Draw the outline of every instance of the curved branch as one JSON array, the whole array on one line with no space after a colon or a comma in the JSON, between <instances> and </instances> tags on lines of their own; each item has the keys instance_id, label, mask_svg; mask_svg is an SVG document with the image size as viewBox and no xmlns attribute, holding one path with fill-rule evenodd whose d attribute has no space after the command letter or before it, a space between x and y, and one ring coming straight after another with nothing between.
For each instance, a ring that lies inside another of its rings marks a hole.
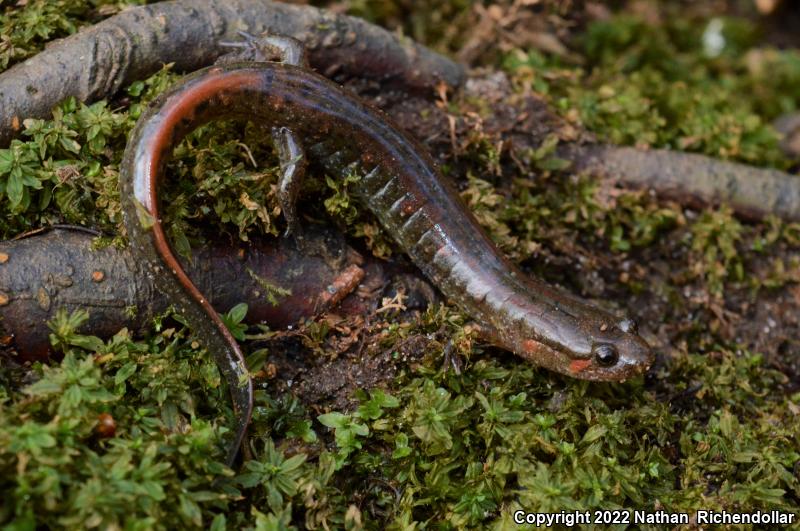
<instances>
[{"instance_id":1,"label":"curved branch","mask_svg":"<svg viewBox=\"0 0 800 531\"><path fill-rule=\"evenodd\" d=\"M788 157L800 158L800 113L793 113L781 116L772 123L773 127L782 135L781 148Z\"/></svg>"},{"instance_id":2,"label":"curved branch","mask_svg":"<svg viewBox=\"0 0 800 531\"><path fill-rule=\"evenodd\" d=\"M92 101L112 95L122 87L155 72L165 63L174 63L178 71L190 71L212 63L219 56L229 51L220 42L239 40L237 32L242 30L256 34L267 32L291 36L305 43L312 67L329 77L339 74L372 78L416 91L431 91L440 81L454 87L460 85L464 78L463 67L412 41L400 38L384 29L356 18L320 10L313 7L283 4L264 0L174 0L147 6L132 8L48 46L44 51L0 74L0 146L7 144L19 129L23 120L30 117L47 117L55 105L72 95L82 101Z\"/></svg>"},{"instance_id":3,"label":"curved branch","mask_svg":"<svg viewBox=\"0 0 800 531\"><path fill-rule=\"evenodd\" d=\"M756 168L748 165L717 160L703 155L657 149L649 150L603 145L568 145L559 149L559 156L572 162L574 170L591 174L602 178L615 179L628 186L653 189L660 196L678 199L683 204L698 206L712 204L727 203L740 215L751 218L762 218L771 214L793 221L800 220L800 177L776 170Z\"/></svg>"}]
</instances>

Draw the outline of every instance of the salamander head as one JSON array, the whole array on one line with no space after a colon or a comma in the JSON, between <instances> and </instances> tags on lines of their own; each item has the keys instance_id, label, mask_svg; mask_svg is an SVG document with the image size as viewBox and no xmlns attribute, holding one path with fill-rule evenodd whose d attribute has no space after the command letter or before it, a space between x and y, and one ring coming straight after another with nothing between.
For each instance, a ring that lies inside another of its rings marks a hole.
<instances>
[{"instance_id":1,"label":"salamander head","mask_svg":"<svg viewBox=\"0 0 800 531\"><path fill-rule=\"evenodd\" d=\"M535 322L514 331L513 350L519 355L547 368L579 379L613 381L622 381L647 371L654 359L653 352L647 343L638 335L635 322L630 319L617 319L605 312L592 308L592 312L579 318L569 314L561 315L560 319L543 322L539 317ZM547 341L536 331L548 326L550 330Z\"/></svg>"}]
</instances>

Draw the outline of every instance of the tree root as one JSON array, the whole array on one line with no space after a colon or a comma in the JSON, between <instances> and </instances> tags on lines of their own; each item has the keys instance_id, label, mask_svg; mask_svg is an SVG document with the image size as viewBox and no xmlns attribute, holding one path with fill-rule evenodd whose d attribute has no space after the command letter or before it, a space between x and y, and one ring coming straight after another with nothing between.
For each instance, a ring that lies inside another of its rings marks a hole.
<instances>
[{"instance_id":1,"label":"tree root","mask_svg":"<svg viewBox=\"0 0 800 531\"><path fill-rule=\"evenodd\" d=\"M220 42L240 40L237 32L242 30L255 34L267 32L291 36L305 43L312 67L329 77L340 75L365 77L413 91L431 92L441 81L454 88L465 78L462 66L409 40L403 40L383 29L357 18L332 13L311 7L270 2L266 0L174 0L126 10L104 21L50 45L44 51L0 74L0 146L6 145L19 130L24 119L49 117L52 107L71 96L86 103L111 96L124 86L154 73L165 63L174 63L177 71L191 71L212 63L221 55L230 51Z\"/></svg>"},{"instance_id":2,"label":"tree root","mask_svg":"<svg viewBox=\"0 0 800 531\"><path fill-rule=\"evenodd\" d=\"M772 125L783 137L781 144L781 148L787 156L795 158L800 158L800 113L793 113L784 115L775 120Z\"/></svg>"},{"instance_id":3,"label":"tree root","mask_svg":"<svg viewBox=\"0 0 800 531\"><path fill-rule=\"evenodd\" d=\"M714 159L703 155L657 149L648 150L596 144L563 146L558 155L572 162L571 169L602 178L616 180L629 187L653 189L660 197L675 199L684 205L699 207L708 205L729 204L742 218L759 219L769 215L774 215L790 221L800 220L800 178L778 170L756 168L751 166Z\"/></svg>"},{"instance_id":4,"label":"tree root","mask_svg":"<svg viewBox=\"0 0 800 531\"><path fill-rule=\"evenodd\" d=\"M69 229L53 230L0 244L0 346L13 352L17 361L46 360L49 356L48 328L43 324L52 319L59 308L89 310L89 320L81 327L80 333L107 337L126 327L136 330L149 326L152 317L166 310L170 303L165 294L155 289L151 279L142 273L128 251L109 247L92 251L93 234ZM351 248L338 233L309 226L304 233L307 242L301 252L291 239L279 238L235 245L218 242L196 251L190 262L183 260L188 273L218 311L224 312L240 302L248 303L247 321L251 323L265 322L276 330L326 311L336 303L343 314L363 314L369 311L368 306L377 303L367 296L368 288L387 284L391 264L363 257ZM355 293L358 283L363 287Z\"/></svg>"}]
</instances>

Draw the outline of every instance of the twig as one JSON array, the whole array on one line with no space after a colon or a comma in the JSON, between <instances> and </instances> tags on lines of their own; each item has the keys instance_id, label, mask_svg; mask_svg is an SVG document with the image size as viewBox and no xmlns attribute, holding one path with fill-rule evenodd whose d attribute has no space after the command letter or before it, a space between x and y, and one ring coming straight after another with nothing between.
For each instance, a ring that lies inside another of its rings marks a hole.
<instances>
[{"instance_id":1,"label":"twig","mask_svg":"<svg viewBox=\"0 0 800 531\"><path fill-rule=\"evenodd\" d=\"M571 161L573 170L608 179L614 179L627 186L652 189L660 196L673 198L686 205L699 206L727 203L742 217L757 219L772 214L791 221L800 220L800 178L778 170L763 169L741 164L717 160L703 155L657 149L649 150L603 145L566 145L559 150L559 156Z\"/></svg>"},{"instance_id":2,"label":"twig","mask_svg":"<svg viewBox=\"0 0 800 531\"><path fill-rule=\"evenodd\" d=\"M332 13L307 6L291 5L261 0L174 0L127 10L65 39L53 43L40 53L0 74L0 146L7 144L20 128L23 120L30 117L43 118L48 116L55 105L71 96L86 102L109 97L131 82L154 73L165 63L174 63L177 71L190 71L211 64L221 55L229 51L220 43L238 39L238 31L260 34L266 32L294 37L306 44L311 65L329 78L336 75L368 77L409 90L433 93L434 87L441 82L456 88L464 79L463 67L424 47L357 18Z\"/></svg>"}]
</instances>

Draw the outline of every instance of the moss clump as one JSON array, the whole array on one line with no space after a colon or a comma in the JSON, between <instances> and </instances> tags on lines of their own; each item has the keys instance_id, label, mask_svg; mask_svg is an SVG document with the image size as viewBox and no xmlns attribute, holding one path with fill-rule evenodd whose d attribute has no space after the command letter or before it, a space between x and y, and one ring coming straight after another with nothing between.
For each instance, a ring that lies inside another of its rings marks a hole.
<instances>
[{"instance_id":1,"label":"moss clump","mask_svg":"<svg viewBox=\"0 0 800 531\"><path fill-rule=\"evenodd\" d=\"M128 6L147 3L141 0L29 0L24 2L8 3L0 14L0 71L4 70L15 63L33 55L42 49L47 42L73 34L82 27L114 14Z\"/></svg>"},{"instance_id":2,"label":"moss clump","mask_svg":"<svg viewBox=\"0 0 800 531\"><path fill-rule=\"evenodd\" d=\"M14 139L8 149L0 149L0 204L11 214L0 221L0 236L7 238L35 227L60 222L88 225L119 234L123 232L118 187L119 166L127 138L136 120L152 98L178 79L167 67L148 79L132 84L127 91L130 101L125 111L114 111L104 100L88 106L70 98L54 110L52 120L30 119L24 121L23 139ZM198 221L207 220L209 224L235 230L243 241L253 232L276 235L279 229L276 223L280 212L275 194L278 169L270 147L260 129L252 125L230 122L222 122L201 128L189 135L176 149L167 170L170 177L164 192L168 231L177 250L188 256L190 240L202 237L197 229Z\"/></svg>"},{"instance_id":3,"label":"moss clump","mask_svg":"<svg viewBox=\"0 0 800 531\"><path fill-rule=\"evenodd\" d=\"M516 508L556 511L567 509L618 508L692 512L697 507L734 510L792 508L800 483L791 470L798 458L795 398L775 391L787 383L784 374L765 368L760 356L720 345L708 356L677 354L657 376L659 383L645 388L641 378L626 384L593 384L568 380L517 362L512 356L487 357L467 341L455 345L469 360L460 374L423 367L400 379L391 394L380 390L358 393L359 406L351 412L330 412L314 418L290 398L271 398L259 391L253 430L256 456L236 475L218 462L223 456L220 444L231 413L214 364L183 329L165 328L145 342L134 342L124 331L107 342L75 333L86 314L60 314L52 325L54 342L66 355L59 365L37 368L38 381L21 389L9 388L0 411L0 489L6 499L0 521L44 525L85 525L168 528L178 526L259 526L266 522L305 523L311 527L353 525L405 528L415 522L445 523L460 528L503 524ZM459 321L443 309L429 312L403 335L459 334ZM111 415L117 424L114 438L103 438L97 428L100 414ZM318 444L329 428L334 436L330 453ZM443 346L432 340L427 346L434 356ZM370 500L358 507L345 500Z\"/></svg>"},{"instance_id":4,"label":"moss clump","mask_svg":"<svg viewBox=\"0 0 800 531\"><path fill-rule=\"evenodd\" d=\"M693 20L681 17L675 6L663 5L661 23L655 24L625 14L589 25L579 42L586 67L573 67L534 52L516 52L507 57L505 65L510 71L524 76L534 89L547 95L565 116L587 127L602 139L613 143L667 148L704 153L715 157L786 169L790 163L778 147L779 136L769 123L779 115L797 109L799 102L794 89L800 81L800 55L794 50L781 51L753 47L756 28L741 19L724 18Z\"/></svg>"}]
</instances>

